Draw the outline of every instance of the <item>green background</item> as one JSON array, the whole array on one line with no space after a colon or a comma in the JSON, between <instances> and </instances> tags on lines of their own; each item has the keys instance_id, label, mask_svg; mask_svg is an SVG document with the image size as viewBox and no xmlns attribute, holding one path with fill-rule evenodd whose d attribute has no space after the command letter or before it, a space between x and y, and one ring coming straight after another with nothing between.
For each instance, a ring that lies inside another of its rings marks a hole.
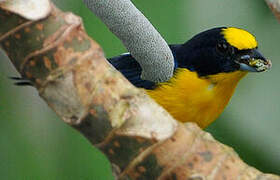
<instances>
[{"instance_id":1,"label":"green background","mask_svg":"<svg viewBox=\"0 0 280 180\"><path fill-rule=\"evenodd\" d=\"M247 0L213 0L209 1L201 0L178 0L174 1L168 0L135 0L133 1L159 31L168 43L182 43L198 32L217 26L234 26L246 29L253 33L257 38L261 52L267 57L273 61L273 69L267 73L251 74L241 81L230 103L220 118L207 129L215 138L228 145L232 146L247 163L265 172L280 174L280 106L279 59L280 26L266 5L262 0L257 1ZM112 179L109 163L103 155L96 149L79 133L62 122L47 106L45 102L38 97L38 93L32 87L15 87L7 77L19 75L1 52L0 59L0 179L84 179L107 180ZM107 57L115 56L126 51L120 41L93 15L86 9L81 0L56 0L57 5L65 11L71 11L83 17L87 31L103 48Z\"/></svg>"}]
</instances>

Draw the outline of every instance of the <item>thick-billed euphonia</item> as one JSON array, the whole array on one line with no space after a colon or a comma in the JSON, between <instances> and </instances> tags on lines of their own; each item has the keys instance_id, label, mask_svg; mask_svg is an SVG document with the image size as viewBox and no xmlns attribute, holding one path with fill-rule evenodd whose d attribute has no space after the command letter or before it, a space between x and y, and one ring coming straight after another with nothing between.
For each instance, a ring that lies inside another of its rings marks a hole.
<instances>
[{"instance_id":1,"label":"thick-billed euphonia","mask_svg":"<svg viewBox=\"0 0 280 180\"><path fill-rule=\"evenodd\" d=\"M232 95L239 80L245 76L249 72L261 72L270 68L271 62L264 57L258 50L258 44L255 37L250 33L242 29L231 27L218 27L202 32L196 35L184 44L169 45L174 57L175 65L173 77L168 82L157 83L141 79L140 75L142 70L138 62L128 53L108 59L111 64L118 70L133 84L137 87L145 88L149 96L153 98L156 102L162 106L177 120L183 122L196 122L200 127L205 128L219 116L228 103Z\"/></svg>"}]
</instances>

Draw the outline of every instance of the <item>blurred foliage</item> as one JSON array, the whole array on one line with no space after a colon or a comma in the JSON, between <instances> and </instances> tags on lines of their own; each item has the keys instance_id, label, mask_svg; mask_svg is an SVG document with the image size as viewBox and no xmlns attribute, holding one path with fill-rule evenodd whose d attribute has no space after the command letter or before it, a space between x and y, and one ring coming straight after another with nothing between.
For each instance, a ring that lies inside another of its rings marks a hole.
<instances>
[{"instance_id":1,"label":"blurred foliage","mask_svg":"<svg viewBox=\"0 0 280 180\"><path fill-rule=\"evenodd\" d=\"M169 43L182 43L198 32L217 26L234 26L244 28L256 35L261 52L273 61L273 67L271 71L264 73L248 75L239 85L235 94L226 110L218 120L206 130L213 134L215 138L228 145L232 146L247 163L265 172L280 174L280 143L279 139L280 115L280 103L279 62L276 58L279 58L280 26L263 1L237 0L214 0L210 1L200 0L178 1L160 0L147 1L133 0L136 5L154 25ZM0 179L85 179L108 180L112 179L109 163L103 155L96 149L80 134L62 122L47 106L38 96L37 92L32 87L17 87L6 77L18 75L5 56L0 55L0 146L1 150L0 157ZM58 6L66 11L71 11L83 17L87 32L101 45L108 57L120 54L126 51L120 41L83 5L82 1L72 0L55 0Z\"/></svg>"}]
</instances>

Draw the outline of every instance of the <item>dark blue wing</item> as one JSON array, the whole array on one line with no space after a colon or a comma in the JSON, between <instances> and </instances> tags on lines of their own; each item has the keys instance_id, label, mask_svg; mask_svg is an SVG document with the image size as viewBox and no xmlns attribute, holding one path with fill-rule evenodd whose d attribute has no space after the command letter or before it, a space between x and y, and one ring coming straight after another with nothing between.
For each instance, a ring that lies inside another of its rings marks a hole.
<instances>
[{"instance_id":1,"label":"dark blue wing","mask_svg":"<svg viewBox=\"0 0 280 180\"><path fill-rule=\"evenodd\" d=\"M144 80L142 80L140 76L141 76L142 69L137 61L128 53L119 56L108 59L109 62L119 71L134 85L139 88L152 89L155 87L156 83L150 81Z\"/></svg>"},{"instance_id":2,"label":"dark blue wing","mask_svg":"<svg viewBox=\"0 0 280 180\"><path fill-rule=\"evenodd\" d=\"M141 76L142 69L138 62L128 53L115 57L107 59L111 64L127 78L131 83L137 87L142 88L149 89L153 89L156 87L156 83L151 81L143 80L142 80L140 76ZM174 50L176 49L176 45L171 45L170 47L174 55ZM175 60L175 69L177 66L177 64Z\"/></svg>"}]
</instances>

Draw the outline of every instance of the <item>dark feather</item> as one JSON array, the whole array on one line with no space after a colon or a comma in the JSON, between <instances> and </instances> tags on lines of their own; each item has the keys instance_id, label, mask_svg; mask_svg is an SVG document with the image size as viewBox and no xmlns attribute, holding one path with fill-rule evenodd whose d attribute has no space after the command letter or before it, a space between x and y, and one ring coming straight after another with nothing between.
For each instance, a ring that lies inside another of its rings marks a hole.
<instances>
[{"instance_id":1,"label":"dark feather","mask_svg":"<svg viewBox=\"0 0 280 180\"><path fill-rule=\"evenodd\" d=\"M34 85L30 82L26 81L21 81L23 82L19 82L13 83L17 86L32 86Z\"/></svg>"},{"instance_id":2,"label":"dark feather","mask_svg":"<svg viewBox=\"0 0 280 180\"><path fill-rule=\"evenodd\" d=\"M122 55L108 59L109 62L119 71L134 85L139 88L152 89L154 88L156 84L153 82L145 80L142 80L140 76L141 76L142 69L137 61L129 54L126 54Z\"/></svg>"},{"instance_id":3,"label":"dark feather","mask_svg":"<svg viewBox=\"0 0 280 180\"><path fill-rule=\"evenodd\" d=\"M33 86L33 84L28 79L20 77L9 77L10 80L11 78L14 82L15 80L14 85L19 86Z\"/></svg>"},{"instance_id":4,"label":"dark feather","mask_svg":"<svg viewBox=\"0 0 280 180\"><path fill-rule=\"evenodd\" d=\"M141 79L141 75L142 69L139 63L129 54L124 54L119 56L108 59L109 62L119 71L134 85L137 87L142 88L149 89L153 89L156 87L156 83L151 81ZM174 53L178 46L179 45L170 45L170 47L174 55L176 53ZM177 63L175 60L175 68L177 67Z\"/></svg>"}]
</instances>

